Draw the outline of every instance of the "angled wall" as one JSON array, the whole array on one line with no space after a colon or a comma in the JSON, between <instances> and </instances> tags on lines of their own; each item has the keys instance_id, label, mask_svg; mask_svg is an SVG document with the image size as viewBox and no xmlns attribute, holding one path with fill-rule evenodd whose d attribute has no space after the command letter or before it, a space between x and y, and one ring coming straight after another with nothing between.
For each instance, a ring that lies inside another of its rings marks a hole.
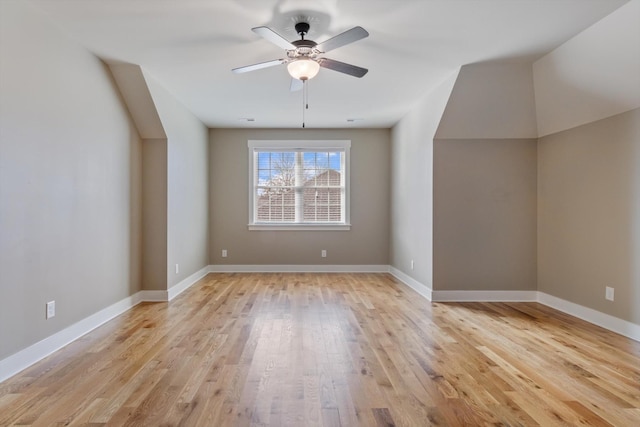
<instances>
[{"instance_id":1,"label":"angled wall","mask_svg":"<svg viewBox=\"0 0 640 427\"><path fill-rule=\"evenodd\" d=\"M141 235L141 290L168 290L167 261L167 210L168 206L167 195L168 187L167 156L167 136L152 97L141 67L137 65L117 63L108 65L142 140L141 205L142 212Z\"/></svg>"},{"instance_id":2,"label":"angled wall","mask_svg":"<svg viewBox=\"0 0 640 427\"><path fill-rule=\"evenodd\" d=\"M204 269L208 264L208 203L209 197L208 174L208 129L159 83L139 66L132 64L111 64L110 67L143 140L142 173L143 198L142 211L142 286L144 290L166 291L190 276Z\"/></svg>"},{"instance_id":3,"label":"angled wall","mask_svg":"<svg viewBox=\"0 0 640 427\"><path fill-rule=\"evenodd\" d=\"M167 136L166 149L166 203L167 209L166 244L167 251L164 269L167 279L167 290L184 280L208 266L208 243L209 229L208 216L209 202L208 129L157 81L147 73L143 71L155 107ZM145 166L150 166L146 159Z\"/></svg>"},{"instance_id":4,"label":"angled wall","mask_svg":"<svg viewBox=\"0 0 640 427\"><path fill-rule=\"evenodd\" d=\"M546 294L640 325L640 25L640 0L633 0L534 63L539 132L541 136L538 147L538 289ZM606 286L615 288L614 302L605 299Z\"/></svg>"},{"instance_id":5,"label":"angled wall","mask_svg":"<svg viewBox=\"0 0 640 427\"><path fill-rule=\"evenodd\" d=\"M142 139L166 139L167 135L155 104L150 92L147 80L141 67L135 64L121 63L110 63L109 67L130 114Z\"/></svg>"},{"instance_id":6,"label":"angled wall","mask_svg":"<svg viewBox=\"0 0 640 427\"><path fill-rule=\"evenodd\" d=\"M541 138L538 149L539 178L538 227L538 288L541 292L636 323L640 325L640 108ZM615 301L605 300L606 286L615 288Z\"/></svg>"},{"instance_id":7,"label":"angled wall","mask_svg":"<svg viewBox=\"0 0 640 427\"><path fill-rule=\"evenodd\" d=\"M536 128L531 65L515 63L487 63L469 65L462 67L439 125L434 143L433 190L434 217L433 222L433 280L434 298L439 299L439 291L536 291Z\"/></svg>"},{"instance_id":8,"label":"angled wall","mask_svg":"<svg viewBox=\"0 0 640 427\"><path fill-rule=\"evenodd\" d=\"M465 65L461 69L437 129L435 137L439 139L528 139L537 137L533 76L530 63L507 62L490 62Z\"/></svg>"},{"instance_id":9,"label":"angled wall","mask_svg":"<svg viewBox=\"0 0 640 427\"><path fill-rule=\"evenodd\" d=\"M391 170L391 219L390 264L395 272L429 293L432 287L433 265L433 174L433 143L437 128L459 72L455 70L447 79L427 93L419 104L392 129Z\"/></svg>"}]
</instances>

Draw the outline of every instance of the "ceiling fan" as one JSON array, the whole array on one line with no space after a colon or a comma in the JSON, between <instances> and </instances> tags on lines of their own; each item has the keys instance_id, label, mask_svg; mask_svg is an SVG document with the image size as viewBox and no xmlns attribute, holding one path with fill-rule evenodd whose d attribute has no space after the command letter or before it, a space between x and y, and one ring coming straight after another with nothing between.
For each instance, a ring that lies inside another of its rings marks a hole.
<instances>
[{"instance_id":1,"label":"ceiling fan","mask_svg":"<svg viewBox=\"0 0 640 427\"><path fill-rule=\"evenodd\" d=\"M369 71L365 68L319 56L327 52L367 37L369 33L361 27L357 26L335 36L321 43L317 43L312 40L305 39L305 35L309 33L310 25L306 22L299 22L294 26L301 39L290 42L271 29L264 26L252 28L252 31L279 47L285 49L286 58L278 59L241 67L235 68L231 72L242 73L270 67L286 63L288 71L293 78L291 86L291 91L301 89L305 81L314 77L318 72L320 67L329 69L360 78Z\"/></svg>"}]
</instances>

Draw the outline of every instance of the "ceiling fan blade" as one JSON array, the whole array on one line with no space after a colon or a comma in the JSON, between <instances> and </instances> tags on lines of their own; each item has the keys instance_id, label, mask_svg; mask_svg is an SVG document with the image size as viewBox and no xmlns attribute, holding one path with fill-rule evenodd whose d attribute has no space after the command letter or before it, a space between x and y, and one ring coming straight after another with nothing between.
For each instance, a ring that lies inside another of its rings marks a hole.
<instances>
[{"instance_id":1,"label":"ceiling fan blade","mask_svg":"<svg viewBox=\"0 0 640 427\"><path fill-rule=\"evenodd\" d=\"M293 78L291 79L290 90L292 92L298 91L302 89L303 89L304 83L303 81L295 78Z\"/></svg>"},{"instance_id":2,"label":"ceiling fan blade","mask_svg":"<svg viewBox=\"0 0 640 427\"><path fill-rule=\"evenodd\" d=\"M270 67L282 64L287 61L284 59L276 59L278 60L273 60L246 66L239 67L232 69L232 73L243 73L256 70Z\"/></svg>"},{"instance_id":3,"label":"ceiling fan blade","mask_svg":"<svg viewBox=\"0 0 640 427\"><path fill-rule=\"evenodd\" d=\"M320 67L329 69L350 75L356 77L360 78L367 74L368 69L356 66L338 61L326 58L322 58L318 60Z\"/></svg>"},{"instance_id":4,"label":"ceiling fan blade","mask_svg":"<svg viewBox=\"0 0 640 427\"><path fill-rule=\"evenodd\" d=\"M359 26L356 26L325 41L321 43L316 46L317 49L323 52L328 52L335 49L354 42L367 37L369 34L365 29Z\"/></svg>"},{"instance_id":5,"label":"ceiling fan blade","mask_svg":"<svg viewBox=\"0 0 640 427\"><path fill-rule=\"evenodd\" d=\"M259 35L268 41L286 50L295 49L295 46L276 32L265 26L258 27L252 28L253 32Z\"/></svg>"}]
</instances>

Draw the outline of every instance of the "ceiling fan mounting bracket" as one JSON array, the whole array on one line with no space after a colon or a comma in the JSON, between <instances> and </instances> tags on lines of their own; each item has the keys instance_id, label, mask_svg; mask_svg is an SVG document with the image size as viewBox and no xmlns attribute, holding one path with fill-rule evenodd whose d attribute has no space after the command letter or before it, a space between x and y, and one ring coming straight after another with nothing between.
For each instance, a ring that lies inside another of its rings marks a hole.
<instances>
[{"instance_id":1,"label":"ceiling fan mounting bracket","mask_svg":"<svg viewBox=\"0 0 640 427\"><path fill-rule=\"evenodd\" d=\"M303 40L304 36L308 33L310 28L310 24L307 22L299 22L295 24L295 28L296 32L300 35Z\"/></svg>"}]
</instances>

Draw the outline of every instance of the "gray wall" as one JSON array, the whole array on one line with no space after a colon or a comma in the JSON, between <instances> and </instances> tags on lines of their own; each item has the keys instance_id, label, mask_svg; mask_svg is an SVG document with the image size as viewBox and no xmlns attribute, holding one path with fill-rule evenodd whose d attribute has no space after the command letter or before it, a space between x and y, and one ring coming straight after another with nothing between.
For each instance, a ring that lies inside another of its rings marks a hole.
<instances>
[{"instance_id":1,"label":"gray wall","mask_svg":"<svg viewBox=\"0 0 640 427\"><path fill-rule=\"evenodd\" d=\"M433 290L536 290L536 128L533 78L531 66L527 64L499 62L467 65L461 69L437 130L434 146L433 187L434 216L433 221Z\"/></svg>"},{"instance_id":2,"label":"gray wall","mask_svg":"<svg viewBox=\"0 0 640 427\"><path fill-rule=\"evenodd\" d=\"M433 236L432 232L433 210L433 139L458 73L456 71L443 83L426 94L421 102L392 129L391 204L391 220L390 265L428 288L432 287ZM412 270L411 260L415 262Z\"/></svg>"},{"instance_id":3,"label":"gray wall","mask_svg":"<svg viewBox=\"0 0 640 427\"><path fill-rule=\"evenodd\" d=\"M209 264L387 264L434 289L535 289L607 313L640 325L640 114L638 109L567 130L566 123L538 141L537 159L532 159L531 69L517 64L474 64L432 90L391 130L208 130L153 79L144 77L168 139L141 141L109 71L102 62L53 26L39 11L20 1L0 1L0 308L0 360L132 295L141 289L167 289ZM247 139L352 139L352 230L331 232L272 232L247 230ZM548 89L556 68L537 63L537 89ZM563 45L547 63L575 63L570 44ZM574 102L567 96L538 103L538 112ZM45 301L57 300L56 318L44 320ZM620 70L620 63L589 54L589 60ZM614 79L601 78L624 94L636 94ZM537 212L531 197L533 169L537 171ZM605 285L616 288L615 302L604 300ZM537 269L531 232L537 219ZM611 41L615 31L605 28L597 39ZM566 90L575 86L571 75L561 77ZM636 30L635 21L627 19L626 29ZM229 250L229 258L220 258L222 248ZM320 249L328 250L328 258L320 258Z\"/></svg>"},{"instance_id":4,"label":"gray wall","mask_svg":"<svg viewBox=\"0 0 640 427\"><path fill-rule=\"evenodd\" d=\"M107 67L97 58L53 27L45 17L24 3L1 1L0 6L0 252L0 358L4 358L61 330L138 291L140 280L140 193L141 145L135 127L131 122ZM45 321L45 302L55 299L57 311L55 318Z\"/></svg>"},{"instance_id":5,"label":"gray wall","mask_svg":"<svg viewBox=\"0 0 640 427\"><path fill-rule=\"evenodd\" d=\"M637 0L628 3L535 62L533 66L538 131L540 136L538 144L538 291L572 302L640 325L640 109L640 42L638 22L640 4ZM605 300L606 286L615 288L615 302Z\"/></svg>"},{"instance_id":6,"label":"gray wall","mask_svg":"<svg viewBox=\"0 0 640 427\"><path fill-rule=\"evenodd\" d=\"M141 287L145 290L167 290L167 255L168 251L167 244L167 208L168 204L167 195L168 184L167 179L167 139L142 139L142 253L141 266L142 282Z\"/></svg>"},{"instance_id":7,"label":"gray wall","mask_svg":"<svg viewBox=\"0 0 640 427\"><path fill-rule=\"evenodd\" d=\"M456 139L438 140L434 141L434 235L433 240L434 268L434 290L536 290L536 158L537 154L536 139L482 139L476 140Z\"/></svg>"},{"instance_id":8,"label":"gray wall","mask_svg":"<svg viewBox=\"0 0 640 427\"><path fill-rule=\"evenodd\" d=\"M538 288L542 292L636 323L640 325L640 108L541 138L538 147ZM605 300L605 286L615 287L615 302Z\"/></svg>"},{"instance_id":9,"label":"gray wall","mask_svg":"<svg viewBox=\"0 0 640 427\"><path fill-rule=\"evenodd\" d=\"M389 151L390 139L389 130L341 129L314 130L222 129L210 129L210 185L211 193L210 215L211 219L210 264L255 265L267 264L302 265L330 264L361 265L387 265L389 242ZM248 231L248 154L247 141L251 139L279 140L306 139L347 139L352 141L350 165L351 204L351 231ZM228 249L228 258L221 258L221 249ZM327 257L322 259L320 255L322 249L327 250Z\"/></svg>"},{"instance_id":10,"label":"gray wall","mask_svg":"<svg viewBox=\"0 0 640 427\"><path fill-rule=\"evenodd\" d=\"M200 270L208 265L209 207L208 166L208 130L200 121L149 75L145 72L145 79L167 136L166 149L166 176L164 180L166 187L167 218L166 229L166 264L156 266L165 270L167 279L167 289ZM179 273L174 269L179 264Z\"/></svg>"}]
</instances>

